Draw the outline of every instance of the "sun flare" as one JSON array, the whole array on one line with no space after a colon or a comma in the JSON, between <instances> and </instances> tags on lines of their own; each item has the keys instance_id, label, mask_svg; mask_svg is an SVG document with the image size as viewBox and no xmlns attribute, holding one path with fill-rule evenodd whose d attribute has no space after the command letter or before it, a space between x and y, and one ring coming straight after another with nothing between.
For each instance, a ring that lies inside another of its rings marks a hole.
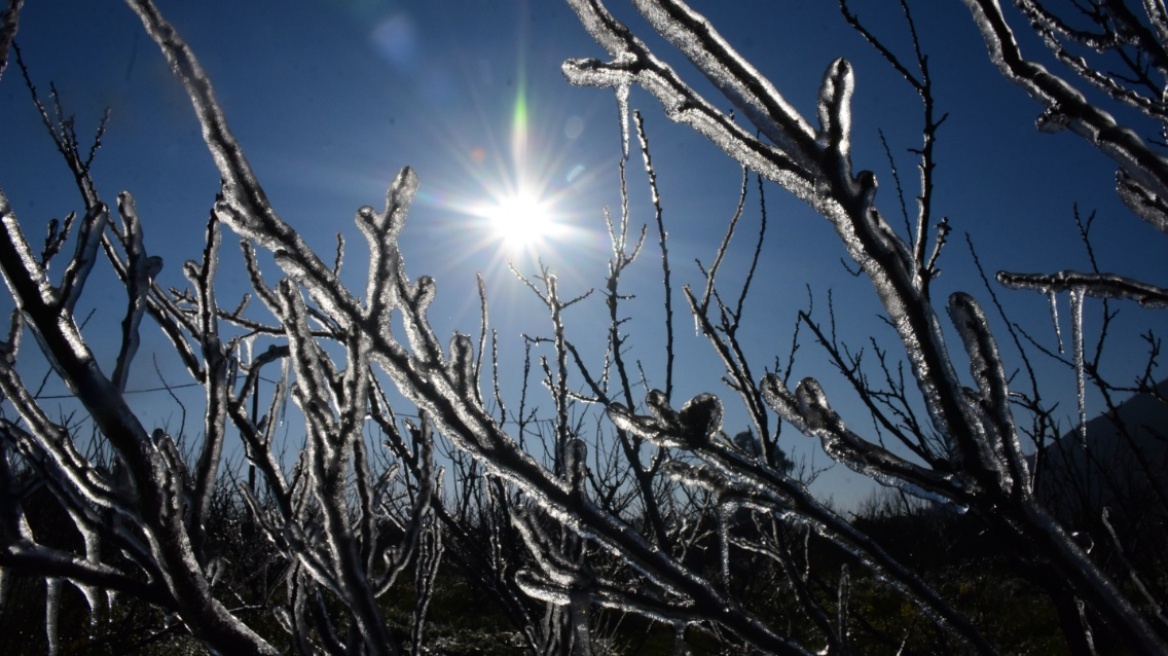
<instances>
[{"instance_id":1,"label":"sun flare","mask_svg":"<svg viewBox=\"0 0 1168 656\"><path fill-rule=\"evenodd\" d=\"M554 214L550 203L531 193L521 191L497 198L483 210L483 215L488 220L490 230L509 248L530 248L552 236L555 230Z\"/></svg>"}]
</instances>

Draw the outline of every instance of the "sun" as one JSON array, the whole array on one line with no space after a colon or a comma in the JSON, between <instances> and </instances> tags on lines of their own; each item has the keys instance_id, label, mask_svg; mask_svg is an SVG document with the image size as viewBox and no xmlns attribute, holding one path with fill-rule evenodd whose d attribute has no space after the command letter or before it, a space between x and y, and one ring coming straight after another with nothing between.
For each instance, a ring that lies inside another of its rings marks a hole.
<instances>
[{"instance_id":1,"label":"sun","mask_svg":"<svg viewBox=\"0 0 1168 656\"><path fill-rule=\"evenodd\" d=\"M467 121L446 127L435 137L448 148L463 173L448 186L431 186L424 197L425 202L453 211L451 226L457 230L457 238L469 247L492 258L491 267L505 272L514 266L524 270L534 263L542 267L544 260L583 257L591 245L592 233L582 228L582 212L577 205L586 188L596 180L591 163L579 160L585 142L576 140L583 132L584 121L574 106L557 108L555 100L535 103L529 97L523 60L514 76L514 96L509 102L509 114L488 115L485 110L495 106L494 101L477 103L479 128L466 131Z\"/></svg>"},{"instance_id":2,"label":"sun","mask_svg":"<svg viewBox=\"0 0 1168 656\"><path fill-rule=\"evenodd\" d=\"M553 237L557 229L553 205L538 194L523 189L495 197L483 207L480 213L488 222L488 228L495 237L500 240L507 250L513 251L533 248Z\"/></svg>"}]
</instances>

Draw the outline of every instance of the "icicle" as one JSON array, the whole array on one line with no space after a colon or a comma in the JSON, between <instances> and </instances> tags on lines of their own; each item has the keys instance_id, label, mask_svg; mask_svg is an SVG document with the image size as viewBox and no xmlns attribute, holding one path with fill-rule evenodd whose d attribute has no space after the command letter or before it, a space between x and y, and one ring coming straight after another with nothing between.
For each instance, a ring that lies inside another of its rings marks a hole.
<instances>
[{"instance_id":1,"label":"icicle","mask_svg":"<svg viewBox=\"0 0 1168 656\"><path fill-rule=\"evenodd\" d=\"M730 587L729 548L730 544L729 537L729 527L735 508L732 504L720 504L717 510L718 534L719 540L721 575L725 591L729 595Z\"/></svg>"},{"instance_id":2,"label":"icicle","mask_svg":"<svg viewBox=\"0 0 1168 656\"><path fill-rule=\"evenodd\" d=\"M1076 375L1076 387L1079 422L1078 432L1080 442L1085 454L1088 450L1087 439L1087 425L1084 349L1082 323L1082 306L1084 293L1082 289L1071 289L1070 294L1071 320L1074 363Z\"/></svg>"},{"instance_id":3,"label":"icicle","mask_svg":"<svg viewBox=\"0 0 1168 656\"><path fill-rule=\"evenodd\" d=\"M46 578L45 619L45 628L49 656L59 653L58 618L58 612L60 597L60 579L54 578Z\"/></svg>"},{"instance_id":4,"label":"icicle","mask_svg":"<svg viewBox=\"0 0 1168 656\"><path fill-rule=\"evenodd\" d=\"M686 656L690 653L685 646L685 636L687 628L687 623L679 621L675 623L675 631L674 652L675 656Z\"/></svg>"},{"instance_id":5,"label":"icicle","mask_svg":"<svg viewBox=\"0 0 1168 656\"><path fill-rule=\"evenodd\" d=\"M630 132L629 125L629 107L628 102L630 90L630 86L627 81L623 81L615 87L615 96L617 101L621 133L622 147L622 157L627 160L629 153Z\"/></svg>"},{"instance_id":6,"label":"icicle","mask_svg":"<svg viewBox=\"0 0 1168 656\"><path fill-rule=\"evenodd\" d=\"M1091 625L1091 621L1088 615L1086 602L1081 599L1075 599L1075 604L1078 611L1084 637L1086 641L1089 653L1096 654L1094 635Z\"/></svg>"},{"instance_id":7,"label":"icicle","mask_svg":"<svg viewBox=\"0 0 1168 656\"><path fill-rule=\"evenodd\" d=\"M75 525L78 531L82 533L85 547L87 561L94 564L98 564L100 559L101 537L99 533L79 518L75 518ZM89 609L89 621L91 629L95 629L98 623L99 603L99 590L94 586L75 582L76 586L84 596Z\"/></svg>"},{"instance_id":8,"label":"icicle","mask_svg":"<svg viewBox=\"0 0 1168 656\"><path fill-rule=\"evenodd\" d=\"M254 346L258 333L245 336L241 339L242 353L242 360L241 364L245 366L250 366L254 360Z\"/></svg>"},{"instance_id":9,"label":"icicle","mask_svg":"<svg viewBox=\"0 0 1168 656\"><path fill-rule=\"evenodd\" d=\"M570 604L569 609L571 620L575 651L584 654L595 654L592 644L590 613L591 607L591 599L587 592L576 590L569 591Z\"/></svg>"},{"instance_id":10,"label":"icicle","mask_svg":"<svg viewBox=\"0 0 1168 656\"><path fill-rule=\"evenodd\" d=\"M846 563L841 569L841 574L837 590L837 620L839 637L843 640L846 646L849 630L849 619L851 587L850 574Z\"/></svg>"},{"instance_id":11,"label":"icicle","mask_svg":"<svg viewBox=\"0 0 1168 656\"><path fill-rule=\"evenodd\" d=\"M1063 353L1064 349L1058 313L1057 297L1056 293L1053 289L1047 291L1050 305L1051 314L1058 346L1058 352Z\"/></svg>"},{"instance_id":12,"label":"icicle","mask_svg":"<svg viewBox=\"0 0 1168 656\"><path fill-rule=\"evenodd\" d=\"M279 389L286 390L290 389L292 375L291 358L282 358L281 363L281 376L279 384ZM276 426L283 426L286 420L289 394L282 393L280 403L276 419Z\"/></svg>"}]
</instances>

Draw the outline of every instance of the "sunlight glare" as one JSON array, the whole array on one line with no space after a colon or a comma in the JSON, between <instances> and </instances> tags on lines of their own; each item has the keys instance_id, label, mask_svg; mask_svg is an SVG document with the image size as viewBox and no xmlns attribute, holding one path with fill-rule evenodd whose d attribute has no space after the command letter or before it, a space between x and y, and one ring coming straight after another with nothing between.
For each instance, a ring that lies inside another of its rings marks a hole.
<instances>
[{"instance_id":1,"label":"sunlight glare","mask_svg":"<svg viewBox=\"0 0 1168 656\"><path fill-rule=\"evenodd\" d=\"M554 229L554 220L549 205L533 194L521 191L498 199L483 213L490 223L491 229L508 248L529 248L550 237Z\"/></svg>"}]
</instances>

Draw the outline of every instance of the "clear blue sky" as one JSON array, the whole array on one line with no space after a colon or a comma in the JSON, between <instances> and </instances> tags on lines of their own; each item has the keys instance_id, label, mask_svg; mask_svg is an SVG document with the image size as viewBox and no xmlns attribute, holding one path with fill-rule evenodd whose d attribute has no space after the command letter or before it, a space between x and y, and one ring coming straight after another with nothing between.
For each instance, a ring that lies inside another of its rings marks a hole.
<instances>
[{"instance_id":1,"label":"clear blue sky","mask_svg":"<svg viewBox=\"0 0 1168 656\"><path fill-rule=\"evenodd\" d=\"M566 5L550 0L267 0L158 3L209 71L232 128L282 216L323 253L332 253L337 231L347 237L347 280L360 286L363 241L353 228L352 215L361 204L379 206L387 183L401 166L414 166L423 183L402 241L410 275L433 274L440 294L432 312L438 333L478 332L474 274L484 273L510 379L518 375L522 350L519 333L548 334L536 301L507 271L502 243L479 211L490 199L523 182L542 190L564 230L538 247L540 256L560 274L565 296L602 286L608 247L601 209L619 210L616 170L619 151L615 104L609 91L569 87L559 71L564 58L603 55ZM1105 270L1165 282L1164 236L1132 217L1114 197L1112 164L1070 134L1042 135L1032 127L1039 107L994 71L962 2L912 2L935 80L940 111L951 113L939 137L935 214L949 216L955 231L934 290L938 298L962 288L985 300L963 240L968 231L990 270L1050 271L1089 266L1071 217L1073 204L1099 212L1096 247ZM17 39L43 97L53 81L84 139L108 105L112 118L94 171L108 201L121 189L133 190L146 226L147 248L165 259L163 285L184 286L179 263L196 255L218 180L187 99L132 13L117 0L28 2ZM823 70L836 55L851 58L856 68L854 166L877 172L882 211L899 226L899 206L877 130L887 134L912 206L917 176L909 148L919 145L919 106L912 92L843 21L833 1L731 2L693 2L809 118ZM859 348L873 331L887 340L868 282L850 277L839 262L844 252L827 222L769 183L769 233L743 340L758 374L790 348L790 329L811 285L819 317L826 319L826 293L833 290L841 336ZM678 283L700 284L694 258L709 263L735 203L741 171L701 138L668 123L651 97L634 92L632 105L643 110L653 145ZM17 69L11 66L0 85L0 183L26 226L39 226L78 207L77 197L30 104ZM662 376L658 254L651 246L629 275L632 348L651 378ZM684 315L677 321L682 350L676 404L703 390L724 393L717 364ZM1139 332L1166 326L1163 317L1124 306L1109 361L1123 381L1138 372L1144 354ZM794 375L819 376L846 420L863 433L871 427L806 334ZM895 2L855 2L862 18L907 59L910 45ZM1002 292L1014 318L1051 346L1055 341L1046 300L1032 293ZM600 296L568 315L569 336L599 355ZM758 214L753 181L743 227L724 273L726 284L739 281ZM638 157L630 175L633 227L653 221ZM1071 375L1039 359L1070 420L1074 414ZM166 348L150 334L133 384L146 388L158 384L148 354ZM833 471L821 483L827 494L851 500L858 484ZM123 302L120 289L94 289L93 304L105 312ZM806 440L789 432L785 448L810 456ZM223 282L223 306L242 291L228 275ZM687 74L692 71L655 38L649 41ZM225 269L238 262L232 240L225 240ZM169 416L162 399L150 400L158 422ZM1098 303L1088 302L1087 329L1097 326ZM121 315L98 312L92 325L109 325ZM530 255L512 253L521 269L534 271ZM612 9L648 34L622 4ZM733 433L746 425L733 414L727 429Z\"/></svg>"}]
</instances>

